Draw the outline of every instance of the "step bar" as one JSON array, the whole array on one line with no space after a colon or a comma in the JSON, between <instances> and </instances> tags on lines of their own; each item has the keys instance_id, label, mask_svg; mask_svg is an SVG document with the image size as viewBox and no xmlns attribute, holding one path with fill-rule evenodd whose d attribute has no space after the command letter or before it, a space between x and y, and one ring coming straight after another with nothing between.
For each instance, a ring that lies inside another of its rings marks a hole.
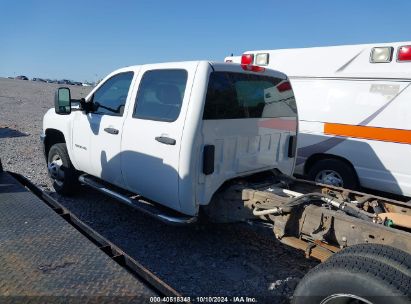
<instances>
[{"instance_id":1,"label":"step bar","mask_svg":"<svg viewBox=\"0 0 411 304\"><path fill-rule=\"evenodd\" d=\"M195 216L192 217L177 213L171 210L166 210L164 207L158 206L142 199L134 199L108 188L108 187L99 181L95 178L87 174L82 174L79 178L80 183L84 184L96 190L117 200L122 203L158 220L167 224L174 225L187 225L195 223L197 221L197 217Z\"/></svg>"}]
</instances>

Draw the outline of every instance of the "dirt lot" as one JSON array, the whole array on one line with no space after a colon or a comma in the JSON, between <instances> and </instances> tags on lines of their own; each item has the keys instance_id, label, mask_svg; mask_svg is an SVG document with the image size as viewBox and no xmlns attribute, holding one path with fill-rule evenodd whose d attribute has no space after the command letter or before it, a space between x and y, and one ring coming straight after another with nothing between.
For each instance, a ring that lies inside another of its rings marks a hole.
<instances>
[{"instance_id":1,"label":"dirt lot","mask_svg":"<svg viewBox=\"0 0 411 304\"><path fill-rule=\"evenodd\" d=\"M50 192L62 204L82 220L156 274L173 287L184 295L197 296L241 296L256 297L260 303L283 303L287 302L300 278L317 263L305 259L302 253L280 244L268 233L259 233L249 225L243 224L218 225L206 224L196 228L190 227L170 227L151 219L88 188L82 189L81 193L70 197L62 197L54 193L47 175L45 161L39 139L44 113L53 106L54 91L58 85L0 78L0 155L5 169L25 175L42 188ZM91 88L71 86L73 99L85 96Z\"/></svg>"}]
</instances>

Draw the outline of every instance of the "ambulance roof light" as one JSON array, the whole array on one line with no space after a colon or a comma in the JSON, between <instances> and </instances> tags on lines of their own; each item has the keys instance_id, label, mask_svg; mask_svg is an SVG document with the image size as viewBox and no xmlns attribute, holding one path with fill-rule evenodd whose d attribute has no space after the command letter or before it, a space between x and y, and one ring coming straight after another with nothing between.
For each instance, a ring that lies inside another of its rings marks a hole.
<instances>
[{"instance_id":1,"label":"ambulance roof light","mask_svg":"<svg viewBox=\"0 0 411 304\"><path fill-rule=\"evenodd\" d=\"M399 47L397 55L397 61L401 62L402 61L411 61L411 45L407 45Z\"/></svg>"},{"instance_id":2,"label":"ambulance roof light","mask_svg":"<svg viewBox=\"0 0 411 304\"><path fill-rule=\"evenodd\" d=\"M388 63L392 61L393 51L393 47L375 47L373 48L372 48L370 56L370 62L373 63Z\"/></svg>"}]
</instances>

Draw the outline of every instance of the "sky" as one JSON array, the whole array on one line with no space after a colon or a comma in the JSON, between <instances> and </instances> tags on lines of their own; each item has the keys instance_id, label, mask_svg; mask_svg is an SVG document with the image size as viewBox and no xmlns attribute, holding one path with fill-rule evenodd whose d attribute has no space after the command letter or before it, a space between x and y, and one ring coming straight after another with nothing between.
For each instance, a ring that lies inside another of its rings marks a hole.
<instances>
[{"instance_id":1,"label":"sky","mask_svg":"<svg viewBox=\"0 0 411 304\"><path fill-rule=\"evenodd\" d=\"M248 50L289 48L401 41L411 40L410 21L411 1L407 0L326 0L273 0L201 1L171 0L167 1L125 0L108 1L16 0L0 0L0 77L23 75L30 77L69 79L77 81L94 81L121 67L140 64L172 61L199 60L223 61L229 54L239 55Z\"/></svg>"}]
</instances>

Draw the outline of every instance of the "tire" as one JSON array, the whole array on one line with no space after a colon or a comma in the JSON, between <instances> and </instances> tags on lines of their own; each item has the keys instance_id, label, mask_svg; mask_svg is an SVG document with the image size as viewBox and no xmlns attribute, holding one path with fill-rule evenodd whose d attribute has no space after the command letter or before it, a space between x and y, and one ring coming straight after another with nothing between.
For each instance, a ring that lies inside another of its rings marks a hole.
<instances>
[{"instance_id":1,"label":"tire","mask_svg":"<svg viewBox=\"0 0 411 304\"><path fill-rule=\"evenodd\" d=\"M57 143L52 146L49 151L47 164L48 164L49 175L53 181L53 187L57 193L61 194L66 195L72 194L76 188L79 184L77 180L78 175L70 160L65 143Z\"/></svg>"},{"instance_id":2,"label":"tire","mask_svg":"<svg viewBox=\"0 0 411 304\"><path fill-rule=\"evenodd\" d=\"M341 254L313 268L300 282L295 290L292 303L297 304L313 304L321 303L325 304L338 303L365 303L382 304L391 303L395 304L410 303L410 298L411 278L403 273L388 265L376 260L365 257Z\"/></svg>"},{"instance_id":3,"label":"tire","mask_svg":"<svg viewBox=\"0 0 411 304\"><path fill-rule=\"evenodd\" d=\"M330 260L334 258L342 255L346 256L363 257L381 262L390 266L410 277L411 277L411 255L406 252L396 248L390 246L378 244L358 244L346 248L336 253L330 257Z\"/></svg>"},{"instance_id":4,"label":"tire","mask_svg":"<svg viewBox=\"0 0 411 304\"><path fill-rule=\"evenodd\" d=\"M323 159L313 164L309 169L307 174L309 179L319 183L327 184L339 187L351 189L357 189L359 185L356 173L353 168L348 165L344 162L340 160L336 159Z\"/></svg>"}]
</instances>

